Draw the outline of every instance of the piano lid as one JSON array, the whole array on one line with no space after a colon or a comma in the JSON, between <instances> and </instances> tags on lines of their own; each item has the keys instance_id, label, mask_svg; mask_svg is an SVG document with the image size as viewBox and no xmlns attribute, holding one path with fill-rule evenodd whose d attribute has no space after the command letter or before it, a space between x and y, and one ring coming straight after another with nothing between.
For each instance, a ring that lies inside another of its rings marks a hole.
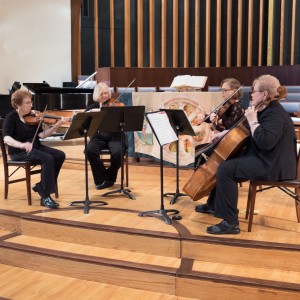
<instances>
[{"instance_id":1,"label":"piano lid","mask_svg":"<svg viewBox=\"0 0 300 300\"><path fill-rule=\"evenodd\" d=\"M48 110L61 110L84 109L90 105L93 101L92 95L94 90L90 89L70 87L52 87L46 82L41 83L23 83L30 91L34 93L33 100L33 108L36 110L43 111L47 105Z\"/></svg>"},{"instance_id":2,"label":"piano lid","mask_svg":"<svg viewBox=\"0 0 300 300\"><path fill-rule=\"evenodd\" d=\"M52 87L46 82L42 82L44 83L23 83L23 85L27 87L30 91L36 94L48 93L55 94L68 94L66 93L73 94L73 93L80 94L92 94L94 90L93 89L69 87Z\"/></svg>"}]
</instances>

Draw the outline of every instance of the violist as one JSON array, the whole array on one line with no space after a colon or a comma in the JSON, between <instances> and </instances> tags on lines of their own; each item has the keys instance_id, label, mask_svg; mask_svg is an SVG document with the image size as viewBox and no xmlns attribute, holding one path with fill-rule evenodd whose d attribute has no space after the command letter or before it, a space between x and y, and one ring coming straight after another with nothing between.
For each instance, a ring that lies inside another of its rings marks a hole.
<instances>
[{"instance_id":1,"label":"violist","mask_svg":"<svg viewBox=\"0 0 300 300\"><path fill-rule=\"evenodd\" d=\"M272 181L287 180L296 178L296 137L293 123L290 117L280 103L280 99L285 96L285 88L281 86L279 81L276 77L269 75L262 75L253 81L250 105L245 112L245 116L249 124L250 130L250 140L245 150L239 157L223 161L219 166L216 173L216 186L212 191L209 196L206 204L201 205L201 212L213 214L218 218L223 219L219 224L207 227L207 233L214 234L236 234L240 233L238 215L239 211L237 207L238 203L238 182L250 180L263 180Z\"/></svg>"},{"instance_id":2,"label":"violist","mask_svg":"<svg viewBox=\"0 0 300 300\"><path fill-rule=\"evenodd\" d=\"M98 190L107 188L113 186L116 180L119 168L121 167L121 132L113 133L97 132L90 140L87 146L87 158L90 164L92 172L95 185ZM94 103L86 108L85 112L92 111L100 111L101 107L106 106L114 106L125 105L122 103L118 103L113 99L111 97L111 93L109 87L106 83L101 82L96 85L93 93L93 97ZM100 159L100 154L102 149L109 149L111 153L111 162L110 167L106 168L101 158ZM128 143L125 134L125 148Z\"/></svg>"}]
</instances>

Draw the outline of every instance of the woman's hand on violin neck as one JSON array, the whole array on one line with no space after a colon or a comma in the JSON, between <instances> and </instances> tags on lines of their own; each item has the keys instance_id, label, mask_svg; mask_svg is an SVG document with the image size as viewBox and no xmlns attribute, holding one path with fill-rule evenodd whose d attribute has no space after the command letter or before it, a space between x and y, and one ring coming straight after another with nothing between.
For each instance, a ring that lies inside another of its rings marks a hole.
<instances>
[{"instance_id":1,"label":"woman's hand on violin neck","mask_svg":"<svg viewBox=\"0 0 300 300\"><path fill-rule=\"evenodd\" d=\"M65 123L70 121L70 118L66 117L63 117L62 115L61 119L55 124L59 124L59 126Z\"/></svg>"}]
</instances>

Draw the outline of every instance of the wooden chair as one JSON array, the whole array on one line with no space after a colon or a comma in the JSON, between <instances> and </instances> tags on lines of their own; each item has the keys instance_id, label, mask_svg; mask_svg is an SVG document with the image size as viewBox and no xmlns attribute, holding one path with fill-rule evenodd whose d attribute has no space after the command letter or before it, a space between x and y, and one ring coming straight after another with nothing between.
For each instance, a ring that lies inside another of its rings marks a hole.
<instances>
[{"instance_id":1,"label":"wooden chair","mask_svg":"<svg viewBox=\"0 0 300 300\"><path fill-rule=\"evenodd\" d=\"M300 152L299 148L297 159L297 176L298 178L294 180L278 181L271 182L267 181L250 181L249 188L247 205L245 218L248 219L249 216L248 227L248 232L251 232L254 212L255 207L256 193L260 192L276 187L295 199L296 212L298 223L300 223L300 158L299 160ZM293 187L294 191L288 189Z\"/></svg>"},{"instance_id":2,"label":"wooden chair","mask_svg":"<svg viewBox=\"0 0 300 300\"><path fill-rule=\"evenodd\" d=\"M38 174L42 173L40 168L35 168L38 166L31 162L21 161L17 161L9 160L7 155L6 146L3 139L2 133L2 129L0 129L0 142L2 158L3 162L4 174L4 198L7 199L8 197L8 192L9 184L18 183L16 182L26 181L28 206L32 204L31 191L31 175ZM12 177L15 173L21 169L25 169L25 177L19 177L13 180ZM58 191L56 186L56 190L55 195L57 199L58 196Z\"/></svg>"},{"instance_id":3,"label":"wooden chair","mask_svg":"<svg viewBox=\"0 0 300 300\"><path fill-rule=\"evenodd\" d=\"M124 155L124 172L125 186L128 187L129 185L129 173L128 156L128 151L126 148ZM103 149L100 154L100 156L106 166L108 166L110 163L110 150L108 149Z\"/></svg>"}]
</instances>

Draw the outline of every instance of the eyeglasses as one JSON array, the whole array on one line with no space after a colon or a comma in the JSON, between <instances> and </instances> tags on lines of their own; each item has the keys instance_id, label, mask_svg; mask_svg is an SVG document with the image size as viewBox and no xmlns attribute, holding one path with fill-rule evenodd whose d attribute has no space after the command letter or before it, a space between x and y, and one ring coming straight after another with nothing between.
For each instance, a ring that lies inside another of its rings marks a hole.
<instances>
[{"instance_id":1,"label":"eyeglasses","mask_svg":"<svg viewBox=\"0 0 300 300\"><path fill-rule=\"evenodd\" d=\"M220 92L222 93L233 90L231 89L220 89Z\"/></svg>"}]
</instances>

